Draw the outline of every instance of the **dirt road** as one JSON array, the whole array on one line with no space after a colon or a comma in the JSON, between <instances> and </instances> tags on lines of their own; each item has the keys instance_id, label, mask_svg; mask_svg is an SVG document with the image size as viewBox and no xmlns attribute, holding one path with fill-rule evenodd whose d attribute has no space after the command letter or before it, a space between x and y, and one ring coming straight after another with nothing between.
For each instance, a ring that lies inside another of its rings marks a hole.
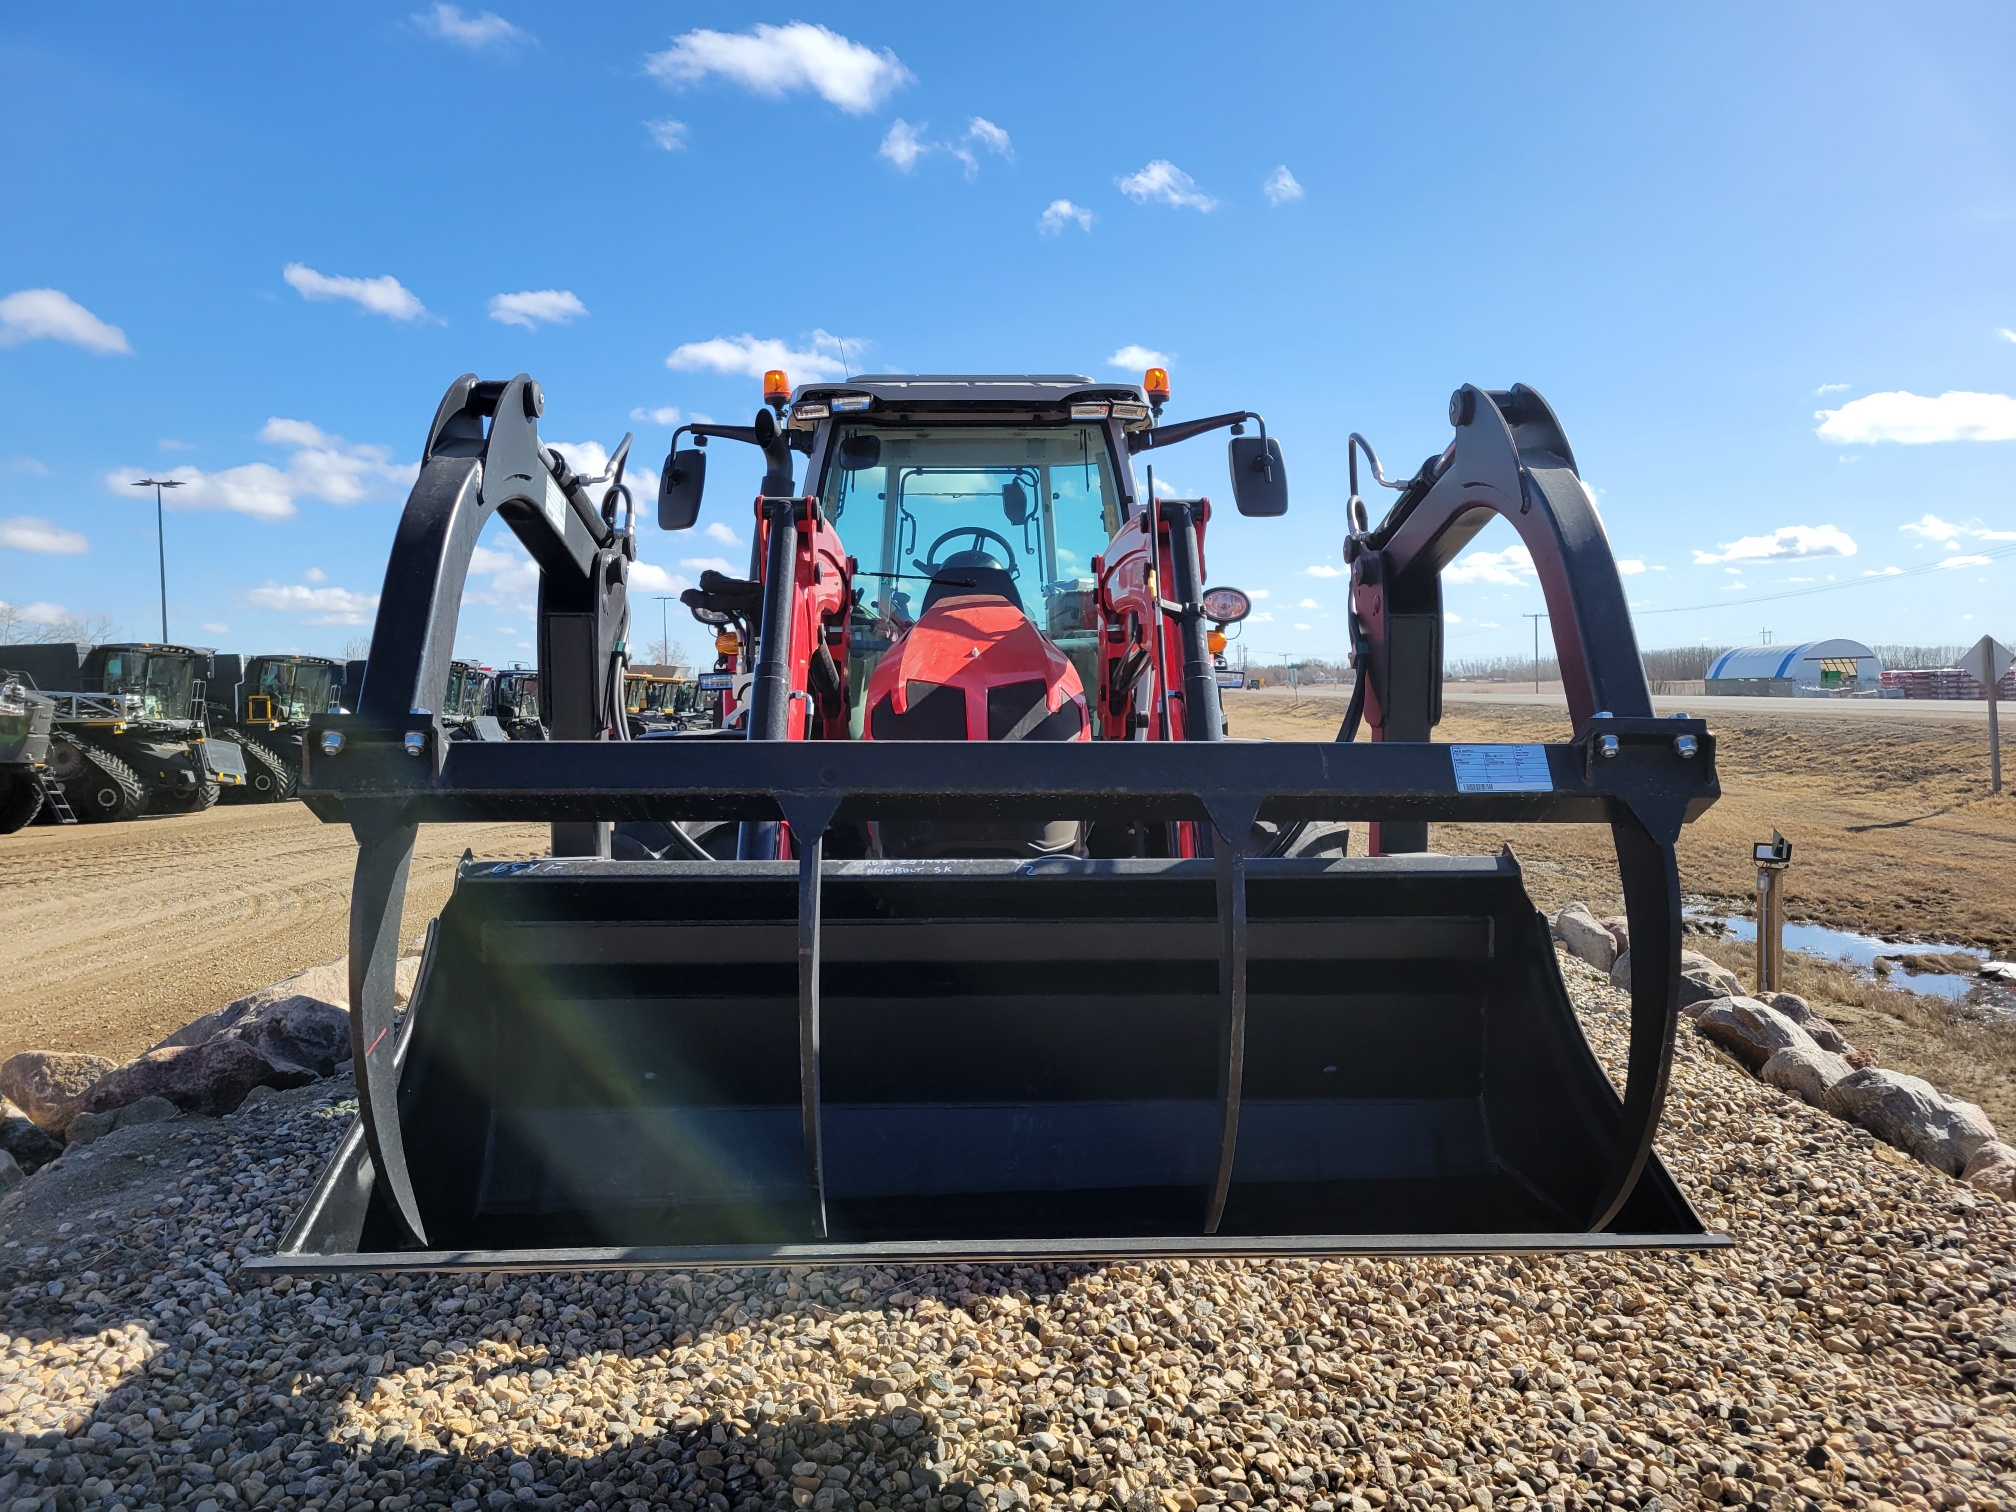
<instances>
[{"instance_id":1,"label":"dirt road","mask_svg":"<svg viewBox=\"0 0 2016 1512\"><path fill-rule=\"evenodd\" d=\"M262 985L344 954L354 844L348 829L316 821L299 803L222 807L197 815L61 828L37 827L0 839L0 960L0 1058L26 1048L88 1051L122 1059L145 1049L182 1024ZM416 941L447 898L455 861L466 847L500 858L545 854L546 831L535 825L423 827L414 862L404 924L407 939Z\"/></svg>"}]
</instances>

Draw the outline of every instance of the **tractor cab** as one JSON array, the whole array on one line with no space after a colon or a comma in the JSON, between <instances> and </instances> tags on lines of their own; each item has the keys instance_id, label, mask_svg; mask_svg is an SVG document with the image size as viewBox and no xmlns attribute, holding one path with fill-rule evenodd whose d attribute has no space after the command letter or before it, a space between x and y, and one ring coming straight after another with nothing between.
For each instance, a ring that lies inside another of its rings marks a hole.
<instances>
[{"instance_id":1,"label":"tractor cab","mask_svg":"<svg viewBox=\"0 0 2016 1512\"><path fill-rule=\"evenodd\" d=\"M317 656L263 655L249 659L240 688L239 723L272 727L283 725L304 725L311 717L336 707L338 662Z\"/></svg>"},{"instance_id":2,"label":"tractor cab","mask_svg":"<svg viewBox=\"0 0 2016 1512\"><path fill-rule=\"evenodd\" d=\"M193 726L201 721L202 683L198 670L210 653L186 647L144 643L94 646L83 664L82 675L86 691L108 695L124 695L138 701L127 706L136 710L136 723Z\"/></svg>"},{"instance_id":3,"label":"tractor cab","mask_svg":"<svg viewBox=\"0 0 2016 1512\"><path fill-rule=\"evenodd\" d=\"M510 739L545 739L545 732L540 711L540 680L537 670L519 666L496 673L491 690L493 712L504 732Z\"/></svg>"}]
</instances>

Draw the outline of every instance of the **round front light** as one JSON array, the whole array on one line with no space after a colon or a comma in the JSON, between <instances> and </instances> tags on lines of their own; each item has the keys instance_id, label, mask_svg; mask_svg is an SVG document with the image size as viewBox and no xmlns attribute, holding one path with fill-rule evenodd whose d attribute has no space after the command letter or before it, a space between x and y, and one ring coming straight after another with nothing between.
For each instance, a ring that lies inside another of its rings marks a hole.
<instances>
[{"instance_id":1,"label":"round front light","mask_svg":"<svg viewBox=\"0 0 2016 1512\"><path fill-rule=\"evenodd\" d=\"M1206 590L1201 599L1202 612L1206 618L1218 624L1239 623L1251 613L1251 601L1243 591L1229 587L1214 587Z\"/></svg>"}]
</instances>

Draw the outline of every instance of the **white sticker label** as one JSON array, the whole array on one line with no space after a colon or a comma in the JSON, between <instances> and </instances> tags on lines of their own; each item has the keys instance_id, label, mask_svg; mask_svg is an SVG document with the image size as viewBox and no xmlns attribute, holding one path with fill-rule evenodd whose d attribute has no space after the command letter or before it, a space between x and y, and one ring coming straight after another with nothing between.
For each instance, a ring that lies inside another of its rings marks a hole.
<instances>
[{"instance_id":1,"label":"white sticker label","mask_svg":"<svg viewBox=\"0 0 2016 1512\"><path fill-rule=\"evenodd\" d=\"M1553 785L1547 763L1545 745L1453 745L1449 748L1457 789L1463 793L1552 792Z\"/></svg>"}]
</instances>

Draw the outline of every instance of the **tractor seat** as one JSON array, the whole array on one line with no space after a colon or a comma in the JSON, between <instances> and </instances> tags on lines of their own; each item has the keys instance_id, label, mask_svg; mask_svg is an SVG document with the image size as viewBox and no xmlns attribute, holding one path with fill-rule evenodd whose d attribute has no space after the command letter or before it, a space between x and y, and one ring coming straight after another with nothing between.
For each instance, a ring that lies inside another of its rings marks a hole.
<instances>
[{"instance_id":1,"label":"tractor seat","mask_svg":"<svg viewBox=\"0 0 2016 1512\"><path fill-rule=\"evenodd\" d=\"M997 558L983 548L953 553L937 565L939 569L923 598L922 611L927 612L940 600L972 595L990 595L1005 599L1019 611L1026 612L1012 576Z\"/></svg>"}]
</instances>

